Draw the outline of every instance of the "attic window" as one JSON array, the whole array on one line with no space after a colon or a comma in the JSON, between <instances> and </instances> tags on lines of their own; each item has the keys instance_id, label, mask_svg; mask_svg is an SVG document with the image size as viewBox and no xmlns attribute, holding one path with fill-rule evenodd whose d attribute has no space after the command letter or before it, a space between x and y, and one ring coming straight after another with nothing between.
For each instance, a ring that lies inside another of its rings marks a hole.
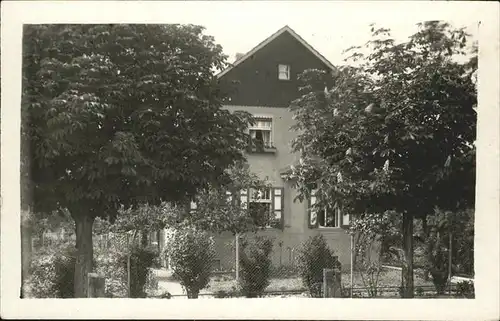
<instances>
[{"instance_id":1,"label":"attic window","mask_svg":"<svg viewBox=\"0 0 500 321\"><path fill-rule=\"evenodd\" d=\"M290 80L290 65L279 64L278 67L278 76L279 80Z\"/></svg>"}]
</instances>

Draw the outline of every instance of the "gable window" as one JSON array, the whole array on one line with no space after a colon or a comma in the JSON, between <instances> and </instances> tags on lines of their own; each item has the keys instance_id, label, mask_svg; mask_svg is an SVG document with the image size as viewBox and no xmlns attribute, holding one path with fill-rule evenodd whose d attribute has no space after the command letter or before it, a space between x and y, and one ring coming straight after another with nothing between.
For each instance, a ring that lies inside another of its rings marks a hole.
<instances>
[{"instance_id":1,"label":"gable window","mask_svg":"<svg viewBox=\"0 0 500 321\"><path fill-rule=\"evenodd\" d=\"M290 65L283 64L279 64L278 67L278 79L281 80L290 80Z\"/></svg>"},{"instance_id":2,"label":"gable window","mask_svg":"<svg viewBox=\"0 0 500 321\"><path fill-rule=\"evenodd\" d=\"M257 148L272 148L273 145L272 140L272 118L268 118L256 117L253 125L249 127L249 132L252 145Z\"/></svg>"},{"instance_id":3,"label":"gable window","mask_svg":"<svg viewBox=\"0 0 500 321\"><path fill-rule=\"evenodd\" d=\"M256 226L270 228L282 228L283 224L283 188L269 188L262 190L256 190L252 189L241 191L241 205L248 208L250 216Z\"/></svg>"}]
</instances>

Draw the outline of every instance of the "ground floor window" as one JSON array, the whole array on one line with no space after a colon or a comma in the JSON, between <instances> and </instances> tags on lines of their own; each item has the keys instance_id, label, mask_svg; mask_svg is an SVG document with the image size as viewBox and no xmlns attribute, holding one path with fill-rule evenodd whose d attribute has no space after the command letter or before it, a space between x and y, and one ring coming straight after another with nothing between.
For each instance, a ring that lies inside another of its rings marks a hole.
<instances>
[{"instance_id":1,"label":"ground floor window","mask_svg":"<svg viewBox=\"0 0 500 321\"><path fill-rule=\"evenodd\" d=\"M321 227L340 227L341 224L340 219L340 211L337 209L324 209L319 211L318 212L318 225Z\"/></svg>"},{"instance_id":2,"label":"ground floor window","mask_svg":"<svg viewBox=\"0 0 500 321\"><path fill-rule=\"evenodd\" d=\"M317 208L316 203L317 200L316 195L316 190L312 190L310 198L308 203L309 221L309 228L315 228L319 227L324 228L335 228L346 227L350 224L350 219L349 214L343 211L342 210L338 202L336 202L334 206L326 208Z\"/></svg>"},{"instance_id":3,"label":"ground floor window","mask_svg":"<svg viewBox=\"0 0 500 321\"><path fill-rule=\"evenodd\" d=\"M281 228L283 224L283 188L269 188L262 190L256 190L250 189L248 192L248 206L249 214L252 218L255 224L260 227L275 228ZM241 194L244 195L246 202L247 192Z\"/></svg>"}]
</instances>

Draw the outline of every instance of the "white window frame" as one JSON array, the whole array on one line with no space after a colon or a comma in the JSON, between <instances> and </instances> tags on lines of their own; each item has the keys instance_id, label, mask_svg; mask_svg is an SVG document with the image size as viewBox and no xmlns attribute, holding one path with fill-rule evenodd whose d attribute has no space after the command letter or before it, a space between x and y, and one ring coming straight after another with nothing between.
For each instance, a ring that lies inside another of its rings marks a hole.
<instances>
[{"instance_id":1,"label":"white window frame","mask_svg":"<svg viewBox=\"0 0 500 321\"><path fill-rule=\"evenodd\" d=\"M253 117L256 124L249 126L248 131L248 133L253 141L254 137L252 137L252 131L260 130L261 131L268 131L269 133L269 139L268 146L264 146L266 147L270 147L274 146L274 124L273 117L267 116L258 115L254 115ZM269 123L269 126L261 126L256 122L260 122L258 121L265 123Z\"/></svg>"},{"instance_id":2,"label":"white window frame","mask_svg":"<svg viewBox=\"0 0 500 321\"><path fill-rule=\"evenodd\" d=\"M329 209L331 210L326 209L322 209L317 212L318 222L318 228L325 229L329 229L340 228L342 224L341 225L342 216L340 212L340 209L336 208L334 209ZM334 221L334 226L322 226L321 223L320 216L323 215L324 221L325 223L327 220L327 216L332 213L333 211L334 218L333 223Z\"/></svg>"},{"instance_id":3,"label":"white window frame","mask_svg":"<svg viewBox=\"0 0 500 321\"><path fill-rule=\"evenodd\" d=\"M278 79L281 80L290 80L291 78L291 68L289 64L278 64ZM284 75L284 77L281 76Z\"/></svg>"},{"instance_id":4,"label":"white window frame","mask_svg":"<svg viewBox=\"0 0 500 321\"><path fill-rule=\"evenodd\" d=\"M317 228L322 229L338 229L342 227L343 221L343 216L339 207L335 205L335 208L322 208L316 211ZM320 216L323 215L324 222L328 221L327 220L327 215L332 212L333 211L335 225L333 226L322 226L320 223ZM316 201L317 190L313 190L312 193L311 198L314 198L314 204Z\"/></svg>"},{"instance_id":5,"label":"white window frame","mask_svg":"<svg viewBox=\"0 0 500 321\"><path fill-rule=\"evenodd\" d=\"M261 190L256 190L250 189L250 202L267 203L272 203L272 188L266 188L265 191L269 193L268 198L265 198L261 197L262 195L263 194ZM257 197L259 198L254 198L255 193L256 194L260 194L261 196Z\"/></svg>"},{"instance_id":6,"label":"white window frame","mask_svg":"<svg viewBox=\"0 0 500 321\"><path fill-rule=\"evenodd\" d=\"M272 204L272 188L267 188L266 190L269 194L269 198L254 198L254 196L253 196L256 191L252 189L249 189L249 198L248 205L250 208L250 203L262 203L269 204L269 209L268 214L271 218L274 214L274 210ZM270 224L269 222L263 227L268 228L273 228ZM262 191L258 191L256 192L260 192Z\"/></svg>"}]
</instances>

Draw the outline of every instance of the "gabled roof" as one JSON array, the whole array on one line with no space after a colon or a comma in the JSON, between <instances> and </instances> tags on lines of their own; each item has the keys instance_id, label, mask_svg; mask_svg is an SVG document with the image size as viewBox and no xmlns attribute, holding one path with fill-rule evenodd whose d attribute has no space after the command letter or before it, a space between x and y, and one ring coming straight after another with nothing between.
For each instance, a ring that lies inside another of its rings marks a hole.
<instances>
[{"instance_id":1,"label":"gabled roof","mask_svg":"<svg viewBox=\"0 0 500 321\"><path fill-rule=\"evenodd\" d=\"M223 76L235 67L243 62L278 37L287 31L291 35L327 66L332 70L336 69L330 62L310 45L302 38L292 29L287 25L282 28L263 41L255 47L242 57L236 61L229 67L224 70L217 75L218 79Z\"/></svg>"}]
</instances>

